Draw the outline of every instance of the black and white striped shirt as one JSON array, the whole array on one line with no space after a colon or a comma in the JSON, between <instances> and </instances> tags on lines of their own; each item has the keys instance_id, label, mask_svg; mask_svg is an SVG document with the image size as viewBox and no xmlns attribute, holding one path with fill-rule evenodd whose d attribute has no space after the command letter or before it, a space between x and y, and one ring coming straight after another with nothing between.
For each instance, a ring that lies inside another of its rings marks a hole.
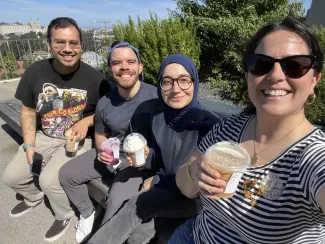
<instances>
[{"instance_id":1,"label":"black and white striped shirt","mask_svg":"<svg viewBox=\"0 0 325 244\"><path fill-rule=\"evenodd\" d=\"M318 190L325 185L325 134L320 130L315 128L297 142L293 144L271 162L263 166L249 168L242 177L235 194L231 199L211 200L201 196L204 208L195 221L194 236L195 243L210 244L225 243L288 244L325 244L325 217L317 201ZM224 119L211 130L201 142L198 148L203 154L210 145L220 141L232 141L240 143L245 128L252 116L244 116L231 116ZM272 184L283 183L273 191L266 189L262 196L257 196L256 204L252 207L249 200L244 195L244 180L256 178L263 179L266 175Z\"/></svg>"}]
</instances>

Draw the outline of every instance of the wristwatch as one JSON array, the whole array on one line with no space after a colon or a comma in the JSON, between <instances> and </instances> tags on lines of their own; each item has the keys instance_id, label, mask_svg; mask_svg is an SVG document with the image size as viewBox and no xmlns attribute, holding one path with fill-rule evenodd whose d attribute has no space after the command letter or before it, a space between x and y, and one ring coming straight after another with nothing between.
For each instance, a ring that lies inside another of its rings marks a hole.
<instances>
[{"instance_id":1,"label":"wristwatch","mask_svg":"<svg viewBox=\"0 0 325 244\"><path fill-rule=\"evenodd\" d=\"M32 147L36 147L36 145L34 144L23 144L23 149L25 153L26 151L26 149Z\"/></svg>"}]
</instances>

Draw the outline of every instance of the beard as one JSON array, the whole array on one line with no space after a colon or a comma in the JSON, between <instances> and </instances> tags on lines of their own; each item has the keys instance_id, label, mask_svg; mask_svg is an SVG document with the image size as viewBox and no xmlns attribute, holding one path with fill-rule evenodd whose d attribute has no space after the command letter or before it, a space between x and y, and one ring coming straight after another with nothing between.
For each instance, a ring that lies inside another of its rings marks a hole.
<instances>
[{"instance_id":1,"label":"beard","mask_svg":"<svg viewBox=\"0 0 325 244\"><path fill-rule=\"evenodd\" d=\"M126 82L118 80L120 79L115 79L115 81L117 85L118 86L126 90L133 88L139 79L139 75L138 73L134 71L126 72L121 72L121 71L117 73L117 75L118 77L123 75L124 74L128 74L134 76L134 79L130 82Z\"/></svg>"}]
</instances>

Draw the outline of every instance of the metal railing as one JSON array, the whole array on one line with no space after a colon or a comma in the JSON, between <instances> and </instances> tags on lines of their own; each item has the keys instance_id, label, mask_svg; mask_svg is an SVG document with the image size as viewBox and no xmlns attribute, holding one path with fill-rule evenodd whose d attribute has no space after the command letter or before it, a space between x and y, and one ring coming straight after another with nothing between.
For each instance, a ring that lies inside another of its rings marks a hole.
<instances>
[{"instance_id":1,"label":"metal railing","mask_svg":"<svg viewBox=\"0 0 325 244\"><path fill-rule=\"evenodd\" d=\"M40 60L49 58L51 57L51 53L47 46L47 39L24 39L22 40L0 40L0 80L9 79L14 78L21 77L25 70L33 63ZM103 38L87 38L83 39L82 50L82 60L92 66L102 71L105 61L105 57L107 53L108 45L106 45Z\"/></svg>"}]
</instances>

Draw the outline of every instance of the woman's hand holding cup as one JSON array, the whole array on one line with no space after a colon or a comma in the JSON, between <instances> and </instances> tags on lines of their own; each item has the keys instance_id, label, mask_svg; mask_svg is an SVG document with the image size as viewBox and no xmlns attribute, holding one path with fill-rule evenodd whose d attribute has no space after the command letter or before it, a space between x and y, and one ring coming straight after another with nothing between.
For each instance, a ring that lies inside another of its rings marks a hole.
<instances>
[{"instance_id":1,"label":"woman's hand holding cup","mask_svg":"<svg viewBox=\"0 0 325 244\"><path fill-rule=\"evenodd\" d=\"M197 185L199 192L204 196L211 199L215 200L219 200L219 199L216 195L216 194L221 193L223 193L225 188L227 184L227 182L221 179L221 176L219 172L209 166L209 164L205 156L203 156L201 161L196 161L192 163L194 165L190 168L191 172L191 175L195 181Z\"/></svg>"},{"instance_id":2,"label":"woman's hand holding cup","mask_svg":"<svg viewBox=\"0 0 325 244\"><path fill-rule=\"evenodd\" d=\"M135 157L130 157L130 153L126 153L126 158L130 165L130 166L134 166L135 162L133 162L132 158L133 158ZM144 149L144 155L146 161L147 158L150 150L149 149L147 145Z\"/></svg>"}]
</instances>

